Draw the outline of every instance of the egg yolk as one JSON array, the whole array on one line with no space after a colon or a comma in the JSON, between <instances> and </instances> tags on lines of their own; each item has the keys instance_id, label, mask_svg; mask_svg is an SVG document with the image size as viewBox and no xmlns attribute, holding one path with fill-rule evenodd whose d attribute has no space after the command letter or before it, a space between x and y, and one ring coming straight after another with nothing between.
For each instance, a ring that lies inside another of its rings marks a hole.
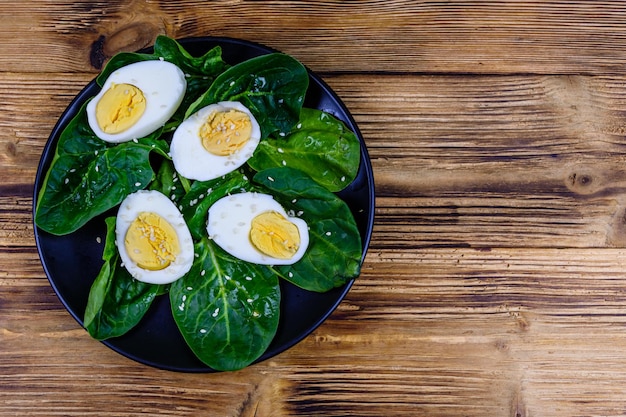
<instances>
[{"instance_id":1,"label":"egg yolk","mask_svg":"<svg viewBox=\"0 0 626 417\"><path fill-rule=\"evenodd\" d=\"M246 113L233 109L222 112L212 112L201 127L199 133L204 148L210 153L221 156L227 156L237 152L244 146L251 137L252 125L250 118Z\"/></svg>"},{"instance_id":2,"label":"egg yolk","mask_svg":"<svg viewBox=\"0 0 626 417\"><path fill-rule=\"evenodd\" d=\"M124 83L120 84L114 84L105 92L96 105L96 119L99 126L103 132L110 134L114 134L122 132L134 125L144 113L146 106L146 100L141 90L133 85Z\"/></svg>"},{"instance_id":3,"label":"egg yolk","mask_svg":"<svg viewBox=\"0 0 626 417\"><path fill-rule=\"evenodd\" d=\"M252 219L251 225L250 238L253 245L263 254L279 259L289 259L293 257L299 248L300 242L300 235L297 226L292 223L279 213L274 211L268 211L258 215Z\"/></svg>"},{"instance_id":4,"label":"egg yolk","mask_svg":"<svg viewBox=\"0 0 626 417\"><path fill-rule=\"evenodd\" d=\"M177 234L171 224L158 214L151 212L141 212L131 224L125 236L125 245L126 251L132 261L142 268L148 270L160 270L166 268L180 253L180 246Z\"/></svg>"}]
</instances>

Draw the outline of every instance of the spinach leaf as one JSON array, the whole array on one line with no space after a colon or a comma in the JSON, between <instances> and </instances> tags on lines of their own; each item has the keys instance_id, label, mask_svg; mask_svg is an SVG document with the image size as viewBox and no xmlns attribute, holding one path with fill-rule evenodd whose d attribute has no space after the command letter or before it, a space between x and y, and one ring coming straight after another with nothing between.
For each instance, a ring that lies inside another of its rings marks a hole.
<instances>
[{"instance_id":1,"label":"spinach leaf","mask_svg":"<svg viewBox=\"0 0 626 417\"><path fill-rule=\"evenodd\" d=\"M164 292L163 286L144 283L133 279L127 271L120 265L118 252L115 243L115 217L106 218L107 232L106 241L103 256L104 263L91 288L84 317L84 326L95 339L102 340L122 335L126 333L140 321L148 310L155 297Z\"/></svg>"},{"instance_id":2,"label":"spinach leaf","mask_svg":"<svg viewBox=\"0 0 626 417\"><path fill-rule=\"evenodd\" d=\"M256 174L253 180L268 188L277 201L288 211L292 211L307 222L309 229L309 246L303 258L293 265L274 267L280 276L298 286L309 291L324 292L344 284L349 280L358 276L360 271L362 250L360 235L352 214L346 203L334 194L318 184L303 172L289 167L267 169Z\"/></svg>"},{"instance_id":3,"label":"spinach leaf","mask_svg":"<svg viewBox=\"0 0 626 417\"><path fill-rule=\"evenodd\" d=\"M212 82L216 76L223 72L229 65L222 60L222 48L217 46L209 50L203 55L199 57L194 57L175 40L163 35L157 37L154 46L154 51L153 56L157 59L163 58L164 60L175 64L187 75L198 75Z\"/></svg>"},{"instance_id":4,"label":"spinach leaf","mask_svg":"<svg viewBox=\"0 0 626 417\"><path fill-rule=\"evenodd\" d=\"M149 189L158 191L167 196L175 203L179 201L190 189L190 181L183 177L178 175L171 160L163 159L155 178L150 185Z\"/></svg>"},{"instance_id":5,"label":"spinach leaf","mask_svg":"<svg viewBox=\"0 0 626 417\"><path fill-rule=\"evenodd\" d=\"M315 109L303 108L300 114L300 122L283 138L265 140L261 141L254 155L247 163L257 171L274 167L286 166L298 169L306 173L317 182L333 192L340 191L353 181L358 171L360 160L360 142L354 133L346 127L344 123L328 113Z\"/></svg>"},{"instance_id":6,"label":"spinach leaf","mask_svg":"<svg viewBox=\"0 0 626 417\"><path fill-rule=\"evenodd\" d=\"M199 255L188 274L171 284L169 295L174 318L185 340L197 357L203 362L215 370L232 370L241 369L260 357L265 351L276 333L280 312L280 289L277 276L267 267L242 262L226 253L204 236L195 246L195 253Z\"/></svg>"},{"instance_id":7,"label":"spinach leaf","mask_svg":"<svg viewBox=\"0 0 626 417\"><path fill-rule=\"evenodd\" d=\"M113 145L103 141L96 137L87 124L84 105L78 115L69 123L60 136L56 151L43 183L36 207L35 221L40 228L53 234L62 235L75 231L92 218L119 204L128 194L146 187L155 176L150 163L149 156L152 151L166 158L169 147L165 141L155 139L162 133L156 132L148 137L139 140Z\"/></svg>"},{"instance_id":8,"label":"spinach leaf","mask_svg":"<svg viewBox=\"0 0 626 417\"><path fill-rule=\"evenodd\" d=\"M298 121L309 81L307 70L300 62L285 54L273 53L249 59L231 67L218 76L206 92L195 102L191 105L186 114L186 118L203 107L221 101L239 101L248 108L258 121L264 138L274 133L289 132Z\"/></svg>"}]
</instances>

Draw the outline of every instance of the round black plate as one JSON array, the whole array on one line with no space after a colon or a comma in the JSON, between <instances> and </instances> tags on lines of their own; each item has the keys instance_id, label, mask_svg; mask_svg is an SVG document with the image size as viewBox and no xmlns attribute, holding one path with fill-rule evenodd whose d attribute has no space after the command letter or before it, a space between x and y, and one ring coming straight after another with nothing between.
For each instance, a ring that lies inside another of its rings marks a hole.
<instances>
[{"instance_id":1,"label":"round black plate","mask_svg":"<svg viewBox=\"0 0 626 417\"><path fill-rule=\"evenodd\" d=\"M94 219L77 231L65 236L54 236L35 227L35 238L42 264L52 287L68 311L81 325L91 285L100 270L106 229L104 221L106 214ZM180 334L171 314L168 296L157 297L149 311L138 326L123 336L102 342L122 355L141 363L167 370L187 372L212 372L213 370L197 359ZM374 217L374 180L370 161L365 144L356 124L346 107L332 90L317 76L309 70L310 83L305 102L305 106L327 111L343 121L356 133L361 143L361 164L356 180L338 195L350 206L362 237L364 258L370 241ZM282 298L280 322L276 336L266 351L256 362L270 358L299 342L319 326L336 308L354 283L351 281L341 287L323 294L305 291L286 282L281 282ZM275 51L262 45L245 41L227 38L204 37L183 39L179 41L185 49L195 56L199 56L218 45L222 47L224 60L232 64ZM99 89L94 79L73 100L57 122L44 149L37 172L34 187L33 213L43 180L54 155L59 136L64 128L88 99L96 95Z\"/></svg>"}]
</instances>

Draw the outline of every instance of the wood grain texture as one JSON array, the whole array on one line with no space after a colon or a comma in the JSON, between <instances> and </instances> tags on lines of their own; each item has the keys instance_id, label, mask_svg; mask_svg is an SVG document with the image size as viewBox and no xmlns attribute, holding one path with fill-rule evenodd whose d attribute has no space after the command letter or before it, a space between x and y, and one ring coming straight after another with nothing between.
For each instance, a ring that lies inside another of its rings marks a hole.
<instances>
[{"instance_id":1,"label":"wood grain texture","mask_svg":"<svg viewBox=\"0 0 626 417\"><path fill-rule=\"evenodd\" d=\"M112 2L30 0L0 2L0 416L292 416L619 416L626 411L623 388L626 383L626 102L626 6L620 1L509 1L505 2L313 1ZM367 143L375 175L377 198L374 232L362 274L334 314L310 336L283 354L238 372L214 374L180 374L139 365L91 339L63 307L44 275L33 238L32 209L33 182L48 135L65 108L112 53L148 46L159 32L177 37L211 35L229 36L258 41L292 54L323 76L351 110Z\"/></svg>"},{"instance_id":2,"label":"wood grain texture","mask_svg":"<svg viewBox=\"0 0 626 417\"><path fill-rule=\"evenodd\" d=\"M150 45L158 33L180 38L191 36L228 36L260 42L296 56L316 71L325 72L339 71L344 72L492 73L591 74L600 72L623 73L626 60L626 5L619 1L471 1L439 2L399 0L346 2L338 1L212 1L203 8L195 1L165 2L124 1L118 0L108 2L38 0L26 2L1 2L0 7L0 30L7 41L0 44L0 68L9 71L81 71L98 68L106 58L121 50L133 50ZM25 55L34 59L27 68L19 67Z\"/></svg>"}]
</instances>

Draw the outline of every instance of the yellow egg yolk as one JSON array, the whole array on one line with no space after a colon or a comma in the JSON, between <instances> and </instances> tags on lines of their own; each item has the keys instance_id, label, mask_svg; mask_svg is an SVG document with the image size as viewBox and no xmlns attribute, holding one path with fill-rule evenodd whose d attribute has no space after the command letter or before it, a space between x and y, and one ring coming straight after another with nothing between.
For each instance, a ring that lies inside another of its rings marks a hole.
<instances>
[{"instance_id":1,"label":"yellow egg yolk","mask_svg":"<svg viewBox=\"0 0 626 417\"><path fill-rule=\"evenodd\" d=\"M300 235L297 226L275 211L267 211L256 216L251 222L250 239L252 243L260 252L277 259L289 259L293 257L299 248L300 242Z\"/></svg>"},{"instance_id":2,"label":"yellow egg yolk","mask_svg":"<svg viewBox=\"0 0 626 417\"><path fill-rule=\"evenodd\" d=\"M201 127L199 134L204 148L210 153L221 156L228 156L240 150L247 142L251 138L252 126L250 118L246 113L231 108L230 110L222 112L213 112Z\"/></svg>"},{"instance_id":3,"label":"yellow egg yolk","mask_svg":"<svg viewBox=\"0 0 626 417\"><path fill-rule=\"evenodd\" d=\"M96 105L96 119L99 126L103 132L110 134L114 134L122 132L134 125L144 113L146 106L146 100L141 90L133 85L124 83L122 84L114 84L105 92Z\"/></svg>"},{"instance_id":4,"label":"yellow egg yolk","mask_svg":"<svg viewBox=\"0 0 626 417\"><path fill-rule=\"evenodd\" d=\"M166 268L180 253L180 246L177 234L171 224L158 214L151 212L141 212L131 224L125 236L125 245L126 251L132 261L142 268L148 270L160 270Z\"/></svg>"}]
</instances>

